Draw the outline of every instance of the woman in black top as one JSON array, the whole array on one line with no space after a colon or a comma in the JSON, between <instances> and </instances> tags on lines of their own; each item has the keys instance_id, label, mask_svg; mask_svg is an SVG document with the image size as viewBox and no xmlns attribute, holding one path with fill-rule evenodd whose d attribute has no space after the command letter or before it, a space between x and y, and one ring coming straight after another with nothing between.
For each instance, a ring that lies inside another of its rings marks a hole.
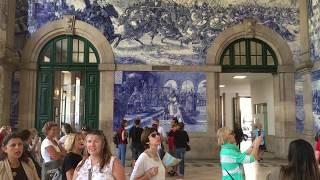
<instances>
[{"instance_id":1,"label":"woman in black top","mask_svg":"<svg viewBox=\"0 0 320 180\"><path fill-rule=\"evenodd\" d=\"M179 164L179 173L178 173L181 179L183 179L184 175L184 157L186 150L186 148L189 142L189 138L188 134L184 129L184 123L182 122L181 121L178 125L178 129L174 134L174 141L176 149L176 155L178 159L182 159L181 160Z\"/></svg>"},{"instance_id":2,"label":"woman in black top","mask_svg":"<svg viewBox=\"0 0 320 180\"><path fill-rule=\"evenodd\" d=\"M72 180L72 179L74 172L74 171L78 164L82 159L82 155L81 154L84 148L84 139L81 133L72 133L68 135L67 134L64 144L64 146L67 152L68 152L64 158L62 168L62 180Z\"/></svg>"}]
</instances>

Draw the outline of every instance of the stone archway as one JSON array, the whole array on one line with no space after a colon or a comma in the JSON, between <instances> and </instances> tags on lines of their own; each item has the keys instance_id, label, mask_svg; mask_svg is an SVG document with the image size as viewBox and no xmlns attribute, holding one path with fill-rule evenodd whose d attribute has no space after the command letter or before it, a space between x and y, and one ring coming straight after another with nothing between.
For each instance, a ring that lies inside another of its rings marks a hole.
<instances>
[{"instance_id":1,"label":"stone archway","mask_svg":"<svg viewBox=\"0 0 320 180\"><path fill-rule=\"evenodd\" d=\"M208 50L207 61L208 65L220 66L220 58L225 48L234 41L241 38L254 38L262 40L270 46L274 51L277 57L279 64L277 70L277 74L273 75L274 104L275 112L275 134L270 140L269 144L272 149L279 153L279 157L285 157L287 153L288 144L295 136L295 106L294 73L295 71L293 57L292 53L286 41L278 34L274 31L262 25L256 24L256 21L249 19L240 24L234 26L227 29L221 33L219 35ZM216 107L215 109L219 109L220 105L218 100L220 95L219 92L219 76L220 72L213 72L208 74L208 86L214 89L215 94L211 94L208 98ZM215 120L215 124L218 129L219 125L219 110L214 114Z\"/></svg>"},{"instance_id":2,"label":"stone archway","mask_svg":"<svg viewBox=\"0 0 320 180\"><path fill-rule=\"evenodd\" d=\"M19 122L18 124L19 128L30 128L35 126L36 101L37 85L37 67L38 69L37 61L40 51L47 42L56 37L62 35L75 35L83 37L90 41L96 49L99 55L100 59L99 69L100 73L100 87L99 94L100 92L99 113L99 129L107 130L112 128L113 110L113 95L114 77L114 73L115 67L112 49L109 43L103 34L93 26L82 21L76 20L74 16L64 16L63 19L51 22L44 25L38 30L35 32L27 42L23 51L21 66L21 76L19 114ZM110 131L104 131L111 133Z\"/></svg>"}]
</instances>

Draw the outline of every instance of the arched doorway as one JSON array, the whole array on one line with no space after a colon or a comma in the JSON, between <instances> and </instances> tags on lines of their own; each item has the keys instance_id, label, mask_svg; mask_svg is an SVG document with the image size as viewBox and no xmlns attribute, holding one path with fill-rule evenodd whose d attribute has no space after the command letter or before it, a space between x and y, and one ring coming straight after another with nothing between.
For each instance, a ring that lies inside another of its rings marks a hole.
<instances>
[{"instance_id":1,"label":"arched doorway","mask_svg":"<svg viewBox=\"0 0 320 180\"><path fill-rule=\"evenodd\" d=\"M253 38L263 42L270 47L273 51L278 63L277 66L270 64L271 70L274 71L272 78L273 89L274 93L275 122L275 133L269 142L270 147L276 147L276 149L269 149L279 152L278 156L285 157L287 148L289 143L295 136L295 102L294 79L294 73L295 71L292 53L286 41L278 34L272 30L260 24L256 24L256 20L249 19L240 24L231 27L220 33L208 50L207 59L208 65L212 65L214 67L221 67L213 72L207 73L207 81L208 87L214 88L213 92L208 94L208 103L213 105L213 107L209 107L215 121L213 122L214 126L213 134L221 126L219 121L221 108L220 107L219 78L220 74L223 70L232 69L232 66L236 64L236 60L232 61L229 67L225 67L221 66L221 58L226 51L227 47L234 42L243 41L240 39L249 39ZM237 63L239 71L243 71L248 72L247 67L239 68L241 65L246 66L248 62L245 56L243 63L240 57ZM259 73L259 66L253 70ZM266 60L266 66L268 66L268 60ZM243 46L247 46L245 42ZM266 51L266 52L268 56L268 51Z\"/></svg>"},{"instance_id":2,"label":"arched doorway","mask_svg":"<svg viewBox=\"0 0 320 180\"><path fill-rule=\"evenodd\" d=\"M113 116L113 93L114 79L114 72L115 68L112 49L107 40L101 32L92 26L82 21L75 20L74 16L64 16L63 19L48 23L32 34L23 51L21 67L21 93L19 99L19 118L18 125L20 129L35 127L39 128L44 121L51 120L43 117L40 124L36 124L36 120L40 115L36 110L38 97L37 82L48 78L53 85L54 73L48 69L46 62L44 62L49 60L43 56L43 61L39 66L38 61L45 49L50 46L50 43L60 43L60 46L53 46L52 48L63 48L66 41L66 48L72 49L66 55L67 62L61 62L50 66L61 73L56 77L68 76L69 82L75 82L75 86L80 86L80 91L74 93L76 94L70 96L69 101L76 101L77 97L80 97L82 84L88 87L95 85L86 84L90 82L101 84L95 90L96 95L90 94L84 94L85 98L93 97L97 98L99 93L99 100L94 108L96 108L95 113L95 117L88 117L85 123L93 127L105 130L106 135L111 137L112 132L106 130L111 129ZM61 98L64 90L60 88L55 89L54 86L47 89L48 97L52 97L53 102L56 95ZM52 114L48 118L52 117L56 113L53 109L55 104L47 102L51 105L47 114ZM58 108L58 113L63 110L61 102ZM84 49L79 49L83 42ZM66 66L62 63L72 63ZM62 57L61 52L56 52ZM91 121L90 118L99 120ZM89 108L84 111L92 111ZM88 62L84 63L86 58ZM58 56L56 54L51 57ZM83 74L78 72L86 72ZM57 60L60 61L59 57Z\"/></svg>"},{"instance_id":3,"label":"arched doorway","mask_svg":"<svg viewBox=\"0 0 320 180\"><path fill-rule=\"evenodd\" d=\"M241 38L236 40L228 45L220 58L220 63L222 67L222 72L220 75L220 83L225 87L221 89L221 125L226 123L226 125L235 127L236 123L242 127L249 127L250 129L257 123L261 123L266 133L270 127L272 135L274 131L274 108L272 75L277 73L278 61L272 48L264 42L255 38ZM252 111L253 107L259 107L259 111ZM246 119L250 119L250 121L244 120Z\"/></svg>"},{"instance_id":4,"label":"arched doorway","mask_svg":"<svg viewBox=\"0 0 320 180\"><path fill-rule=\"evenodd\" d=\"M94 46L86 39L80 36L62 35L50 40L42 49L38 58L39 69L38 73L37 90L37 94L36 125L37 129L41 129L46 121L53 120L59 124L68 123L77 129L84 126L88 126L92 128L98 128L99 98L99 74L98 70L99 58L98 54Z\"/></svg>"}]
</instances>

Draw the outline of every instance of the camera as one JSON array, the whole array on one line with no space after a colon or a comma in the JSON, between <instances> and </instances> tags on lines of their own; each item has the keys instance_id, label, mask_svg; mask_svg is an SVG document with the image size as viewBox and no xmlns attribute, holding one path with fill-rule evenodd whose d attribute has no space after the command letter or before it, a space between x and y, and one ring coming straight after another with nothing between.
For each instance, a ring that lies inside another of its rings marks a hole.
<instances>
[{"instance_id":1,"label":"camera","mask_svg":"<svg viewBox=\"0 0 320 180\"><path fill-rule=\"evenodd\" d=\"M261 130L258 130L258 136L262 135L261 134Z\"/></svg>"}]
</instances>

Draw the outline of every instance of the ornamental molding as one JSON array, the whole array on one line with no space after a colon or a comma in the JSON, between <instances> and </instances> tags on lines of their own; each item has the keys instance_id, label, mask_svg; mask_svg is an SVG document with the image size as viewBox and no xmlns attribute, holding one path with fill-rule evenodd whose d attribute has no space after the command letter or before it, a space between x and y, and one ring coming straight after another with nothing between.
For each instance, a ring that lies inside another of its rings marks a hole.
<instances>
[{"instance_id":1,"label":"ornamental molding","mask_svg":"<svg viewBox=\"0 0 320 180\"><path fill-rule=\"evenodd\" d=\"M66 34L70 34L74 35L75 33L74 28L75 30L75 23L76 19L75 16L70 15L66 15L64 16L63 17L63 21L65 22L64 26Z\"/></svg>"}]
</instances>

